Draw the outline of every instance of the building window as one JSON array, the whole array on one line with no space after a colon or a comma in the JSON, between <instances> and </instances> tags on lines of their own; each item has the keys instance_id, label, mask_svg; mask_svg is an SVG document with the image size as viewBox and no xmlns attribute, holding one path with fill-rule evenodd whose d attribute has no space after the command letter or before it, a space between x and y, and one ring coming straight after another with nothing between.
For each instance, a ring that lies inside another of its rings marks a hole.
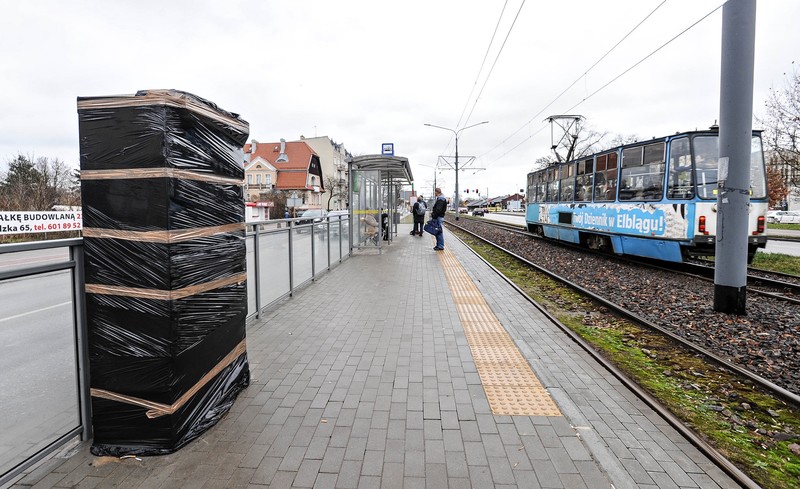
<instances>
[{"instance_id":1,"label":"building window","mask_svg":"<svg viewBox=\"0 0 800 489\"><path fill-rule=\"evenodd\" d=\"M259 175L256 175L256 183L260 185L261 183L261 174L257 174Z\"/></svg>"},{"instance_id":2,"label":"building window","mask_svg":"<svg viewBox=\"0 0 800 489\"><path fill-rule=\"evenodd\" d=\"M252 174L248 174L247 177L247 181L248 185L252 185Z\"/></svg>"},{"instance_id":3,"label":"building window","mask_svg":"<svg viewBox=\"0 0 800 489\"><path fill-rule=\"evenodd\" d=\"M265 177L265 184L267 185L271 185L271 176L270 174L266 174Z\"/></svg>"}]
</instances>

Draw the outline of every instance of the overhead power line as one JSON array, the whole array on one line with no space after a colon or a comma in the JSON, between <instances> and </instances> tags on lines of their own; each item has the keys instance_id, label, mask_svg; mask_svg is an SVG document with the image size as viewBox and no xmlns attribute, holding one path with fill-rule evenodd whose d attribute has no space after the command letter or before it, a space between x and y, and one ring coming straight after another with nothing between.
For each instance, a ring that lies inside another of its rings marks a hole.
<instances>
[{"instance_id":1,"label":"overhead power line","mask_svg":"<svg viewBox=\"0 0 800 489\"><path fill-rule=\"evenodd\" d=\"M486 50L484 57L481 64L470 92L468 96L458 120L456 127L460 127L462 120L479 80L492 46L507 5L508 0L505 1L491 38Z\"/></svg>"},{"instance_id":2,"label":"overhead power line","mask_svg":"<svg viewBox=\"0 0 800 489\"><path fill-rule=\"evenodd\" d=\"M567 87L552 100L535 114L532 118L498 144L482 155L483 156L493 151L507 142L511 138L517 134L526 127L543 113L584 77L633 33L662 6L668 1L664 0L650 12L626 34L604 54L599 58ZM500 157L492 161L496 161L509 153L507 152ZM526 138L524 141L528 140L539 131ZM519 146L518 143L513 149Z\"/></svg>"},{"instance_id":3,"label":"overhead power line","mask_svg":"<svg viewBox=\"0 0 800 489\"><path fill-rule=\"evenodd\" d=\"M607 87L620 78L645 61L659 51L690 30L722 7L722 5L720 5L669 40L644 57L624 71L596 90L584 98L568 110L567 112L572 110Z\"/></svg>"},{"instance_id":4,"label":"overhead power line","mask_svg":"<svg viewBox=\"0 0 800 489\"><path fill-rule=\"evenodd\" d=\"M480 91L476 97L469 114L464 122L464 125L468 124L470 118L488 82L495 67L518 18L525 4L525 0L523 0L507 32L504 40L486 77Z\"/></svg>"},{"instance_id":5,"label":"overhead power line","mask_svg":"<svg viewBox=\"0 0 800 489\"><path fill-rule=\"evenodd\" d=\"M458 123L456 127L465 126L467 125L478 101L484 90L510 35L524 5L526 0L523 0L508 30L501 46L488 73L467 117L461 125L461 120L472 95L474 91L474 87L477 83L480 77L480 70L461 115ZM506 1L501 12L501 15L496 25L495 30L481 65L481 72L484 65L506 7L507 1ZM445 149L445 153L452 142L452 136Z\"/></svg>"}]
</instances>

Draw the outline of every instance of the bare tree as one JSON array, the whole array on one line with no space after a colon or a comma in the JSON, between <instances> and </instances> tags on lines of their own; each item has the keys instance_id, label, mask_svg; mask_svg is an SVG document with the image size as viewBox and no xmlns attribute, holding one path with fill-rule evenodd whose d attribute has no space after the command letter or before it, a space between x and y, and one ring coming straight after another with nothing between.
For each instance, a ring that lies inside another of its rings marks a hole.
<instances>
[{"instance_id":1,"label":"bare tree","mask_svg":"<svg viewBox=\"0 0 800 489\"><path fill-rule=\"evenodd\" d=\"M324 187L330 190L330 194L325 208L329 211L331 210L331 201L335 198L341 201L347 201L348 195L347 183L345 179L341 179L333 175L329 176L326 176L324 182Z\"/></svg>"},{"instance_id":2,"label":"bare tree","mask_svg":"<svg viewBox=\"0 0 800 489\"><path fill-rule=\"evenodd\" d=\"M0 177L0 207L4 210L50 210L55 204L68 205L77 205L80 201L79 185L76 188L73 169L60 160L41 157L35 159L31 156L19 155L8 162L8 171Z\"/></svg>"},{"instance_id":3,"label":"bare tree","mask_svg":"<svg viewBox=\"0 0 800 489\"><path fill-rule=\"evenodd\" d=\"M779 169L772 165L767 165L767 176L769 207L780 207L786 201L789 191L784 178Z\"/></svg>"},{"instance_id":4,"label":"bare tree","mask_svg":"<svg viewBox=\"0 0 800 489\"><path fill-rule=\"evenodd\" d=\"M800 74L793 61L792 72L785 75L784 87L777 89L771 88L767 99L764 104L765 108L764 117L756 117L757 122L763 129L763 140L771 165L777 165L785 168L791 186L800 186Z\"/></svg>"},{"instance_id":5,"label":"bare tree","mask_svg":"<svg viewBox=\"0 0 800 489\"><path fill-rule=\"evenodd\" d=\"M624 144L632 143L637 141L638 137L634 135L630 135L612 134L607 131L600 131L593 129L587 125L583 125L578 128L576 144L573 153L573 158L577 160L583 157L609 149L615 148ZM549 166L557 164L557 159L553 154L535 159L533 171ZM570 140L564 139L555 151L560 151L565 154L569 151Z\"/></svg>"}]
</instances>

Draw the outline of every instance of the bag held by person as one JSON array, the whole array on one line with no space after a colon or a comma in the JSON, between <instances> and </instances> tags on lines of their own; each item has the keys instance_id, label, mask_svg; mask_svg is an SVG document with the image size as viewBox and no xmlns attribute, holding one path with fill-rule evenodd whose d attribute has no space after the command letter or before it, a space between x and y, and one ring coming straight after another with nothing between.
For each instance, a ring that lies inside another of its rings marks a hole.
<instances>
[{"instance_id":1,"label":"bag held by person","mask_svg":"<svg viewBox=\"0 0 800 489\"><path fill-rule=\"evenodd\" d=\"M416 214L420 216L424 216L426 213L426 205L425 203L420 201L416 205Z\"/></svg>"},{"instance_id":2,"label":"bag held by person","mask_svg":"<svg viewBox=\"0 0 800 489\"><path fill-rule=\"evenodd\" d=\"M435 236L439 235L442 231L440 223L437 219L431 219L423 227L424 231Z\"/></svg>"}]
</instances>

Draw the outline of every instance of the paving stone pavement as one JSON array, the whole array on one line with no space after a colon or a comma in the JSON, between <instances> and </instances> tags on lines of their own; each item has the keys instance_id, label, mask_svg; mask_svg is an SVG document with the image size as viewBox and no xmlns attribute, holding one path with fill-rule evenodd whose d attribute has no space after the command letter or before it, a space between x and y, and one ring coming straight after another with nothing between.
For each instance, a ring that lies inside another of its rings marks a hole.
<instances>
[{"instance_id":1,"label":"paving stone pavement","mask_svg":"<svg viewBox=\"0 0 800 489\"><path fill-rule=\"evenodd\" d=\"M380 254L360 252L248 325L247 340L252 381L225 418L185 448L168 456L123 460L92 457L85 442L45 462L14 484L13 488L267 488L544 488L732 488L738 486L562 333L452 235L446 236L446 246L455 253L565 416L554 417L496 416L491 413L431 236L409 237L410 225L400 225L398 238Z\"/></svg>"}]
</instances>

